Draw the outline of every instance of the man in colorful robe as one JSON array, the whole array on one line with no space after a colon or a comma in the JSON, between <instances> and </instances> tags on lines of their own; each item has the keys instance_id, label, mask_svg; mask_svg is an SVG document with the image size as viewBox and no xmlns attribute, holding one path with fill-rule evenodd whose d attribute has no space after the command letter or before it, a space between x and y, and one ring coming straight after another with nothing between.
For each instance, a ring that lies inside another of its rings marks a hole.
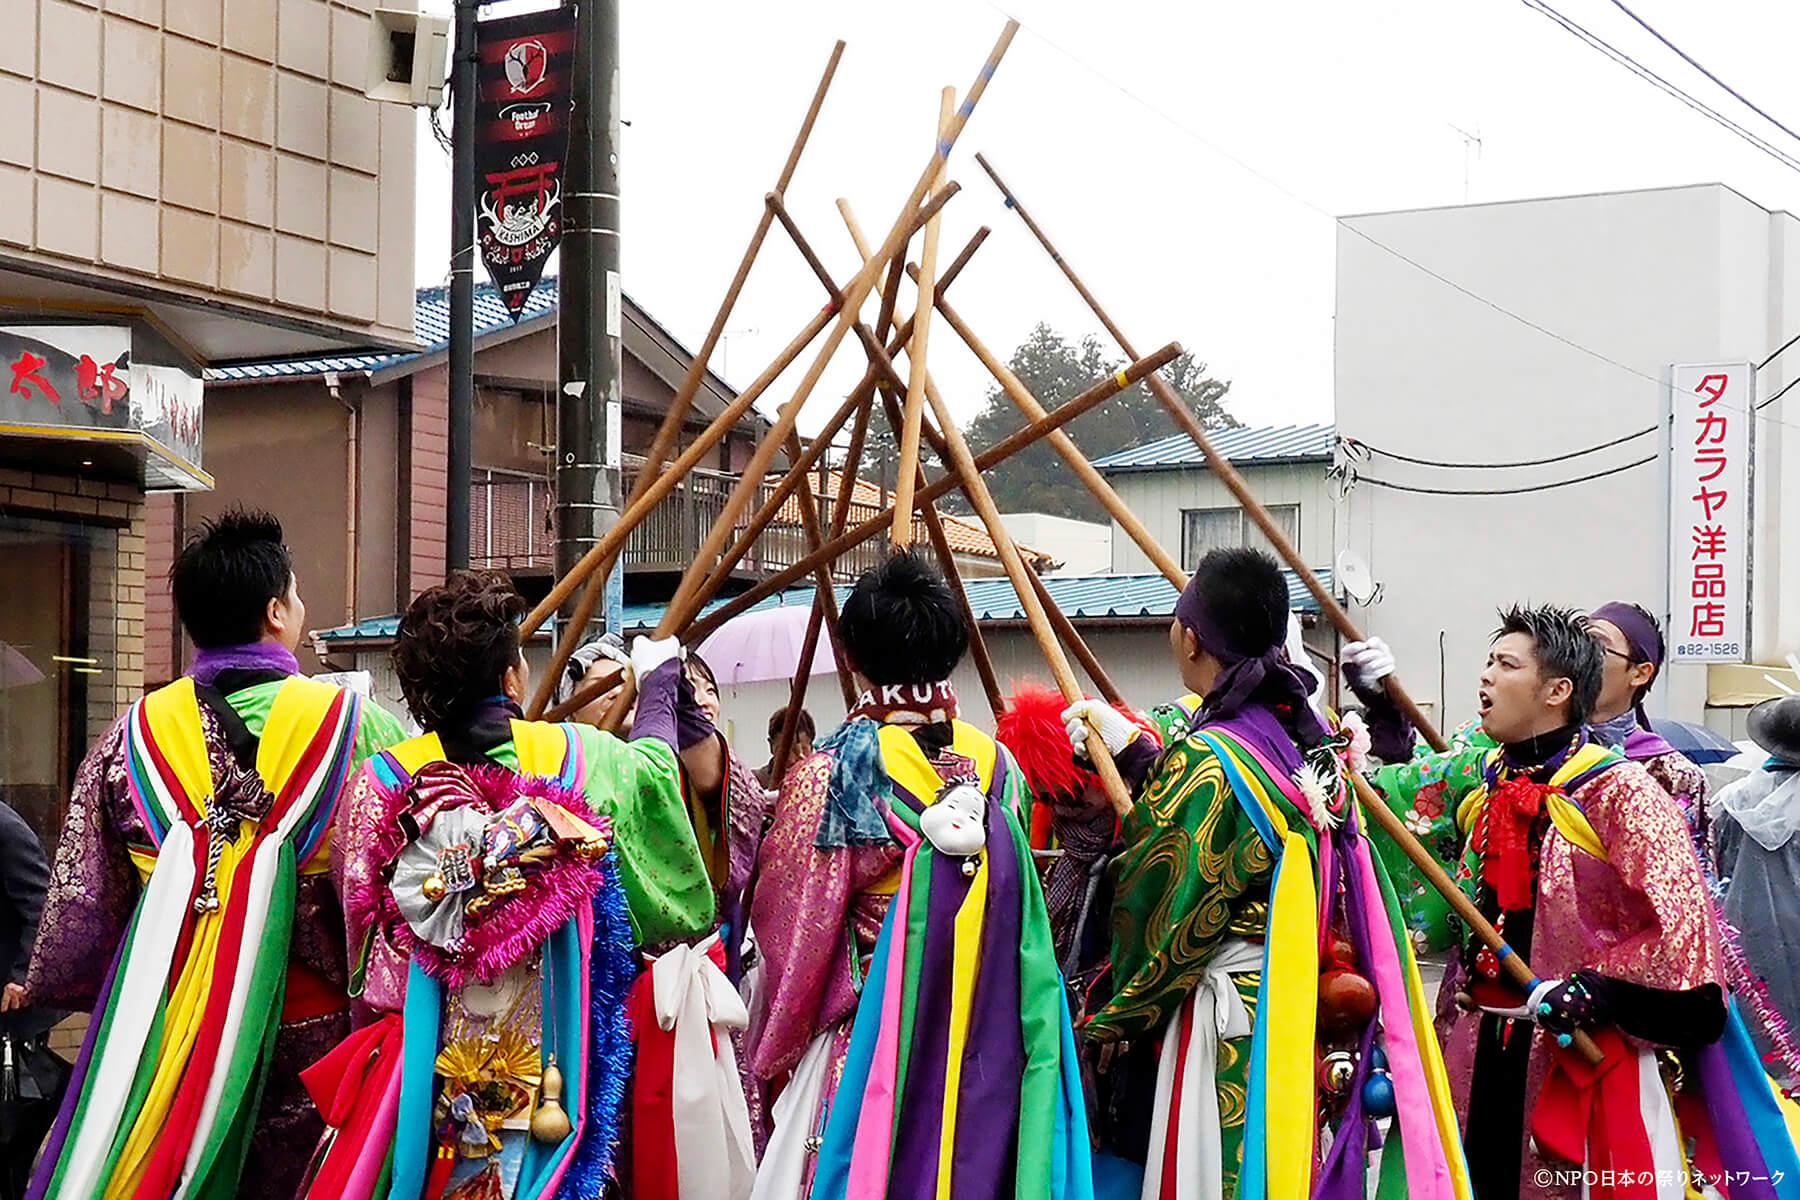
<instances>
[{"instance_id":1,"label":"man in colorful robe","mask_svg":"<svg viewBox=\"0 0 1800 1200\"><path fill-rule=\"evenodd\" d=\"M1091 1194L1091 1169L1071 1029L1045 908L1025 833L1028 803L1017 767L993 738L959 719L949 677L966 650L967 632L949 587L923 557L909 550L864 574L844 604L837 633L866 690L844 724L787 774L761 854L751 921L765 962L750 1044L756 1075L782 1090L754 1195L772 1200L902 1200L1083 1199Z\"/></svg>"},{"instance_id":2,"label":"man in colorful robe","mask_svg":"<svg viewBox=\"0 0 1800 1200\"><path fill-rule=\"evenodd\" d=\"M622 739L590 725L524 720L519 701L527 692L527 666L518 644L518 619L527 607L504 574L470 569L413 598L394 644L394 666L411 712L427 732L376 758L356 781L339 826L338 856L350 944L359 948L360 1017L406 1012L411 1037L419 967L391 904L392 810L411 780L438 762L471 768L493 765L530 779L547 779L578 794L594 817L607 820L618 890L625 904L625 979L600 979L619 946L597 936L585 948L594 996L621 992L617 1005L596 1001L589 1031L590 1068L579 1079L566 1057L561 1070L592 1106L576 1143L541 1177L502 1175L504 1196L548 1196L565 1170L586 1196L612 1171L614 1143L623 1123L630 1137L617 1172L633 1195L734 1195L730 1179L749 1187L755 1158L727 1032L747 1022L747 1012L715 962L683 945L715 928L715 893L689 809L689 774L717 786L725 764L718 739L683 672L676 640L637 640L629 660L640 686L630 736ZM671 1075L705 1087L714 1139L699 1153L670 1121ZM640 988L625 1000L642 947L677 945L681 969L655 990ZM627 1003L639 1042L667 1016L685 1023L677 1036L657 1041L661 1057L602 1041ZM625 1098L628 1068L661 1080L661 1106ZM396 1177L411 1181L425 1169L419 1155L396 1144ZM442 988L446 1028L468 1003L468 988ZM569 1005L573 992L552 978L543 991Z\"/></svg>"},{"instance_id":3,"label":"man in colorful robe","mask_svg":"<svg viewBox=\"0 0 1800 1200\"><path fill-rule=\"evenodd\" d=\"M1136 805L1121 823L1122 850L1113 867L1112 978L1084 1033L1116 1048L1107 1073L1101 1141L1115 1179L1121 1162L1141 1164L1141 1183L1107 1193L1165 1200L1363 1195L1379 1117L1395 1116L1381 1161L1379 1194L1450 1200L1469 1195L1430 1016L1390 886L1357 826L1341 765L1351 737L1327 730L1308 702L1315 681L1292 662L1282 646L1289 619L1286 583L1273 561L1256 549L1209 552L1178 601L1169 637L1182 681L1202 702L1185 721L1179 707L1162 710L1169 747L1160 754L1132 723L1093 701L1070 706L1068 735L1084 754L1092 720L1136 793ZM1321 1088L1315 1063L1333 1066Z\"/></svg>"},{"instance_id":4,"label":"man in colorful robe","mask_svg":"<svg viewBox=\"0 0 1800 1200\"><path fill-rule=\"evenodd\" d=\"M1440 995L1440 1024L1459 1104L1466 1105L1465 1146L1478 1197L1577 1196L1607 1196L1680 1197L1685 1187L1728 1176L1730 1196L1787 1197L1800 1185L1800 1168L1775 1101L1724 984L1712 909L1681 813L1645 768L1597 742L1586 725L1602 686L1604 654L1585 617L1568 610L1541 607L1504 612L1478 691L1482 733L1497 744L1482 757L1482 782L1454 807L1465 842L1458 878L1515 952L1526 957L1542 981L1527 995L1511 984L1494 953L1471 940L1447 974ZM1595 1067L1569 1044L1578 1029L1591 1035L1606 1057Z\"/></svg>"},{"instance_id":5,"label":"man in colorful robe","mask_svg":"<svg viewBox=\"0 0 1800 1200\"><path fill-rule=\"evenodd\" d=\"M1474 721L1454 731L1444 754L1414 746L1412 726L1387 697L1380 682L1394 671L1394 657L1379 637L1344 647L1344 676L1365 704L1372 728L1392 732L1377 741L1375 754L1389 761L1369 778L1403 822L1448 869L1455 865L1463 843L1456 822L1456 807L1483 782L1484 763L1498 744ZM1666 647L1659 624L1641 605L1612 601L1589 613L1589 629L1604 653L1601 686L1588 722L1592 739L1642 766L1676 802L1704 859L1705 854L1707 781L1702 770L1655 733L1643 704L1660 671ZM1378 833L1373 840L1398 888L1417 949L1439 951L1459 942L1463 931L1448 905L1399 848Z\"/></svg>"},{"instance_id":6,"label":"man in colorful robe","mask_svg":"<svg viewBox=\"0 0 1800 1200\"><path fill-rule=\"evenodd\" d=\"M170 575L177 613L197 649L189 674L134 705L92 748L77 775L26 987L34 1004L94 1011L74 1079L34 1181L31 1197L165 1197L184 1179L189 1197L291 1197L322 1125L299 1083L299 1072L348 1032L344 929L323 850L341 789L356 764L404 735L397 721L372 701L301 676L293 653L304 631L305 609L279 523L266 513L232 512L204 526L182 549Z\"/></svg>"}]
</instances>

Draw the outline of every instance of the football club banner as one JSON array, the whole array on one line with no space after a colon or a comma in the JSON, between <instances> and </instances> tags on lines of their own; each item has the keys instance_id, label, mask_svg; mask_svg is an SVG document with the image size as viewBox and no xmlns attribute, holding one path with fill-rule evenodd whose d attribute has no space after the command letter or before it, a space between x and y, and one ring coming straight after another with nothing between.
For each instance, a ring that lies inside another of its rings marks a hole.
<instances>
[{"instance_id":1,"label":"football club banner","mask_svg":"<svg viewBox=\"0 0 1800 1200\"><path fill-rule=\"evenodd\" d=\"M477 241L482 259L511 317L516 321L560 239L563 212L561 178L568 145L575 14L570 7L483 21L478 25L478 83L475 140L477 187Z\"/></svg>"}]
</instances>

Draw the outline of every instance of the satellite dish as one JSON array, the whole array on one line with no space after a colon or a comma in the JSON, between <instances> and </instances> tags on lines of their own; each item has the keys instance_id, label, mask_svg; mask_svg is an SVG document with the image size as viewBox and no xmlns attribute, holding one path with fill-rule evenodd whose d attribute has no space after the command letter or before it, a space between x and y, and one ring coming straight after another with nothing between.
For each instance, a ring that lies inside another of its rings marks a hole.
<instances>
[{"instance_id":1,"label":"satellite dish","mask_svg":"<svg viewBox=\"0 0 1800 1200\"><path fill-rule=\"evenodd\" d=\"M1367 606L1378 601L1382 588L1374 580L1367 563L1353 551L1347 550L1340 554L1336 563L1336 579L1348 595L1360 605Z\"/></svg>"}]
</instances>

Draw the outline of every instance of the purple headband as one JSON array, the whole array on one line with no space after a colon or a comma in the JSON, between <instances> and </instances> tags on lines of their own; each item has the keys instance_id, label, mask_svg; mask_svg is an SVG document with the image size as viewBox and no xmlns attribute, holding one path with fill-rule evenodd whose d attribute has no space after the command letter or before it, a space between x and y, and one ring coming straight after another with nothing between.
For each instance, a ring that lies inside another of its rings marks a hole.
<instances>
[{"instance_id":1,"label":"purple headband","mask_svg":"<svg viewBox=\"0 0 1800 1200\"><path fill-rule=\"evenodd\" d=\"M1625 639L1635 661L1649 663L1653 666L1652 685L1659 673L1662 663L1661 638L1654 622L1635 606L1624 602L1610 602L1595 609L1588 614L1589 621L1605 621L1617 627ZM1651 727L1641 702L1635 706L1639 722L1646 731Z\"/></svg>"},{"instance_id":2,"label":"purple headband","mask_svg":"<svg viewBox=\"0 0 1800 1200\"><path fill-rule=\"evenodd\" d=\"M1264 684L1269 684L1263 699L1290 706L1295 722L1318 721L1308 701L1313 680L1288 660L1285 651L1286 612L1283 616L1282 631L1272 646L1249 650L1233 645L1201 603L1195 580L1190 580L1174 606L1177 621L1195 636L1203 648L1219 660L1225 669L1206 697L1195 725L1226 719L1236 714Z\"/></svg>"}]
</instances>

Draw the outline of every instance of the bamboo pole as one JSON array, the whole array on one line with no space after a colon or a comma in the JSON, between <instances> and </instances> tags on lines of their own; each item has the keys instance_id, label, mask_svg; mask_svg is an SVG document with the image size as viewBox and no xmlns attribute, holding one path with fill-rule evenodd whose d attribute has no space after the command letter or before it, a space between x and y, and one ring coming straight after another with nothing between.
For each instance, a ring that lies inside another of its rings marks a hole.
<instances>
[{"instance_id":1,"label":"bamboo pole","mask_svg":"<svg viewBox=\"0 0 1800 1200\"><path fill-rule=\"evenodd\" d=\"M1217 477L1224 483L1285 562L1303 582L1343 637L1352 641L1365 640L1353 620L1320 581L1264 507L1253 496L1239 473L1212 445L1203 428L1165 380L1153 374L1148 381L1152 392L1201 452ZM1132 345L982 154L975 158L1003 195L1006 206L1014 210L1127 356L1135 356ZM1442 751L1448 747L1438 730L1405 690L1394 673L1383 681L1390 697L1434 750Z\"/></svg>"},{"instance_id":2,"label":"bamboo pole","mask_svg":"<svg viewBox=\"0 0 1800 1200\"><path fill-rule=\"evenodd\" d=\"M974 463L979 470L988 469L1100 405L1180 356L1181 345L1171 342L1149 356L1132 363L1050 412L1044 421L1026 427L977 455ZM822 562L828 563L886 530L891 523L892 511L887 509L828 542L818 550L721 605L716 611L694 620L682 636L689 645L701 642L721 625L812 572ZM559 720L604 695L611 688L597 683L581 689L546 714L546 719ZM929 503L959 486L955 478L946 476L919 490L914 498L915 508Z\"/></svg>"},{"instance_id":3,"label":"bamboo pole","mask_svg":"<svg viewBox=\"0 0 1800 1200\"><path fill-rule=\"evenodd\" d=\"M814 608L821 614L832 648L836 670L847 709L854 706L856 693L847 659L836 634L838 613L830 564L822 564L815 572L816 591ZM797 491L802 529L809 549L816 552L825 540L809 476L803 470ZM787 440L789 458L797 462L802 455L800 438L796 432L790 430ZM801 672L810 675L812 650L805 651L798 667ZM817 638L814 634L812 645L816 648Z\"/></svg>"},{"instance_id":4,"label":"bamboo pole","mask_svg":"<svg viewBox=\"0 0 1800 1200\"><path fill-rule=\"evenodd\" d=\"M791 681L789 698L771 766L771 782L777 786L785 774L797 728L799 711L803 708L810 681L810 665L826 614L816 595L803 640L799 667ZM872 409L872 397L864 397L858 411L840 476L829 528L830 536L835 538L841 535L846 527L856 479L859 473ZM848 707L854 707L853 698Z\"/></svg>"},{"instance_id":5,"label":"bamboo pole","mask_svg":"<svg viewBox=\"0 0 1800 1200\"><path fill-rule=\"evenodd\" d=\"M630 503L617 522L551 590L521 624L521 635L529 637L603 563L614 559L631 532L734 427L768 388L838 314L829 305L816 314L749 386L745 388L669 467L655 477L638 500ZM933 197L914 219L920 225L959 189L953 182Z\"/></svg>"},{"instance_id":6,"label":"bamboo pole","mask_svg":"<svg viewBox=\"0 0 1800 1200\"><path fill-rule=\"evenodd\" d=\"M1061 610L1036 572L1028 570L1029 579L1057 637L1082 666L1108 703L1123 705L1123 698L1075 626ZM983 641L977 659L978 672L982 673L984 686L988 688L992 708L997 719L1005 706ZM885 387L897 389L901 381L891 360L868 335L864 338L865 350L881 369L886 380ZM921 422L922 435L947 463L951 452L945 437L934 430L929 422ZM962 600L962 609L972 629L976 626L974 614L958 578L955 583ZM925 509L928 521L936 517L935 507ZM935 385L928 380L928 398L935 390ZM977 642L981 638L978 629L973 636ZM890 413L890 419L897 420L897 414Z\"/></svg>"},{"instance_id":7,"label":"bamboo pole","mask_svg":"<svg viewBox=\"0 0 1800 1200\"><path fill-rule=\"evenodd\" d=\"M990 653L962 580L960 571L935 503L921 508L926 531L967 626L969 650L993 715L997 721L1006 705ZM878 355L870 354L870 371L877 374L890 426L899 434L905 417L895 394L903 395L907 383L895 374L889 351ZM917 317L916 312L902 325L892 303L886 303L876 325L879 335L864 327L857 330L865 344L877 345L891 324L897 329L896 346L909 344L908 333ZM858 256L867 254L867 240L847 198L838 200L838 207ZM961 254L936 285L940 296L966 260ZM945 449L921 414L920 433L931 440L935 450L947 461ZM922 486L927 482L922 466L915 461L915 486ZM791 236L803 243L805 238L791 222L783 222ZM983 225L970 243L978 246L990 231ZM829 291L833 285L828 273L820 276Z\"/></svg>"},{"instance_id":8,"label":"bamboo pole","mask_svg":"<svg viewBox=\"0 0 1800 1200\"><path fill-rule=\"evenodd\" d=\"M777 485L756 515L724 554L704 586L714 595L769 524L773 522L799 482L796 472L803 467L808 470L815 466L826 448L816 438L805 456ZM877 374L872 365L827 426L834 435L859 404L867 402L875 390ZM976 233L944 274L939 287L948 287L989 233L984 227ZM770 201L771 207L798 244L806 244L778 197ZM904 344L911 320L903 325L894 345L894 353ZM835 293L838 289L827 272L820 276L828 291ZM893 286L899 286L896 274Z\"/></svg>"},{"instance_id":9,"label":"bamboo pole","mask_svg":"<svg viewBox=\"0 0 1800 1200\"><path fill-rule=\"evenodd\" d=\"M1158 542L1082 452L1066 431L1059 431L1048 438L1050 445L1152 563L1178 591L1186 587L1188 576ZM1002 389L1028 420L1039 420L1046 410L1008 367L996 357L942 295L934 299L938 312L988 370Z\"/></svg>"},{"instance_id":10,"label":"bamboo pole","mask_svg":"<svg viewBox=\"0 0 1800 1200\"><path fill-rule=\"evenodd\" d=\"M820 377L854 322L864 300L890 260L901 252L926 197L1016 33L1018 24L1009 19L967 94L967 99L951 120L894 221L877 254L846 284L834 325L791 398L780 410L774 429L753 454L747 468L665 611L656 631L658 637L669 637L690 623L709 598L703 587L713 562L766 470L777 446L783 442ZM635 697L635 685L629 681L602 723L615 729ZM927 224L937 214L933 211L924 214Z\"/></svg>"},{"instance_id":11,"label":"bamboo pole","mask_svg":"<svg viewBox=\"0 0 1800 1200\"><path fill-rule=\"evenodd\" d=\"M1494 951L1497 959L1527 995L1541 982L1524 960L1506 943L1505 939L1455 883L1431 854L1405 826L1363 777L1352 772L1350 776L1358 800L1366 813L1402 850L1427 879L1444 897L1458 916L1484 944ZM1577 1030L1572 1037L1572 1046L1592 1064L1598 1064L1603 1056L1587 1033Z\"/></svg>"},{"instance_id":12,"label":"bamboo pole","mask_svg":"<svg viewBox=\"0 0 1800 1200\"><path fill-rule=\"evenodd\" d=\"M1042 578L1032 571L1030 581L1058 637L1094 683L1099 693L1109 704L1122 707L1125 703L1122 694L1110 679L1096 656L1068 617L1055 602Z\"/></svg>"},{"instance_id":13,"label":"bamboo pole","mask_svg":"<svg viewBox=\"0 0 1800 1200\"><path fill-rule=\"evenodd\" d=\"M938 221L934 219L925 225L917 284L919 299L915 310L912 337L907 350L909 370L900 430L894 525L890 532L890 543L901 548L912 543L911 502L916 488L919 460L920 423L923 415L924 389L939 236ZM947 87L940 93L939 136L946 136L955 97L954 89ZM937 180L941 180L947 156L939 156Z\"/></svg>"},{"instance_id":14,"label":"bamboo pole","mask_svg":"<svg viewBox=\"0 0 1800 1200\"><path fill-rule=\"evenodd\" d=\"M1041 422L1026 427L977 455L976 466L985 471L1099 405L1178 357L1182 351L1178 343L1170 343L1151 355L1133 363L1054 410ZM778 572L695 622L684 637L691 642L702 640L717 627L809 573L816 564L814 558L830 559L842 554L881 532L891 521L891 511L885 511L824 545L819 553ZM957 488L955 479L948 476L934 481L915 495L915 509Z\"/></svg>"},{"instance_id":15,"label":"bamboo pole","mask_svg":"<svg viewBox=\"0 0 1800 1200\"><path fill-rule=\"evenodd\" d=\"M705 377L707 366L768 232L770 219L765 210L746 248L713 321L694 355L645 457L645 464L627 500L627 507L640 498L676 446L691 403ZM554 647L550 667L544 672L532 699L530 712L541 712L580 636L596 610L604 593L604 582L612 563L591 576L575 611L571 615L569 629ZM846 46L842 39L836 41L778 177L776 190L785 190L794 176ZM542 616L522 627L522 637L529 638L546 617Z\"/></svg>"},{"instance_id":16,"label":"bamboo pole","mask_svg":"<svg viewBox=\"0 0 1800 1200\"><path fill-rule=\"evenodd\" d=\"M926 397L936 415L957 478L995 544L1037 642L1059 689L1070 704L1085 697L1069 666L1037 594L1027 578L1031 574L1004 525L971 454L946 405L927 376L924 389ZM1133 807L1132 797L1099 734L1098 723L1090 720L1089 759L1099 776L1104 789L1120 818L1127 816Z\"/></svg>"}]
</instances>

